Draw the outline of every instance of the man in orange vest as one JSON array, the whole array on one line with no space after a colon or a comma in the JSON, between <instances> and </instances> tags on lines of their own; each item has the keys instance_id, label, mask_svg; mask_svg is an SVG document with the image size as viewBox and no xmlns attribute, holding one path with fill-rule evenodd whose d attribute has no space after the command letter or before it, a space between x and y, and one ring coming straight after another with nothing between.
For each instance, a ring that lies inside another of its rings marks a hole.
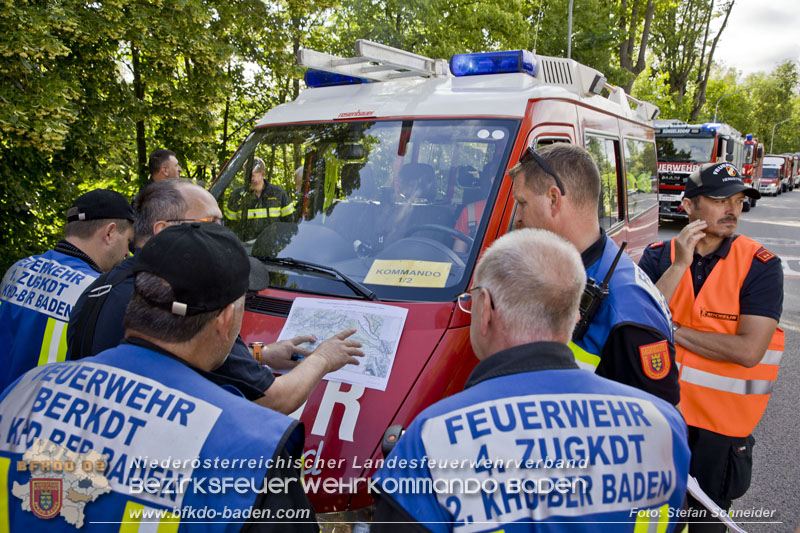
<instances>
[{"instance_id":1,"label":"man in orange vest","mask_svg":"<svg viewBox=\"0 0 800 533\"><path fill-rule=\"evenodd\" d=\"M689 442L692 453L690 474L697 478L702 489L723 509L729 509L734 498L742 497L749 487L752 470L753 431L764 412L777 376L784 345L784 333L778 326L783 302L783 275L780 259L753 240L735 233L745 198L759 199L761 194L744 184L735 166L725 162L704 165L687 179L683 204L691 222L671 241L654 243L646 249L639 265L657 285L670 303L676 349L676 362L680 369L681 407L689 428ZM692 524L691 531L725 531L724 524ZM692 507L702 511L703 506L690 497ZM696 516L699 521L708 521L711 514Z\"/></svg>"}]
</instances>

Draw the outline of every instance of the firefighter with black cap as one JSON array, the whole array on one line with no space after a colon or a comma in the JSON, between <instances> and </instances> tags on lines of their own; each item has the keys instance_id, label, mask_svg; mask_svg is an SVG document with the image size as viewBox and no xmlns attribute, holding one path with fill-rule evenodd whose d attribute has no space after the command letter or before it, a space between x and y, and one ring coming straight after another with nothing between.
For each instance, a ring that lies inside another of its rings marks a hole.
<instances>
[{"instance_id":1,"label":"firefighter with black cap","mask_svg":"<svg viewBox=\"0 0 800 533\"><path fill-rule=\"evenodd\" d=\"M28 257L17 262L5 273L0 290L0 345L4 348L0 352L0 392L27 370L47 362L64 361L66 353L66 328L72 308L83 290L90 285L99 274L112 268L126 257L133 235L134 211L124 196L114 191L103 189L96 189L80 195L67 212L67 223L64 230L65 237L52 249L40 255Z\"/></svg>"},{"instance_id":2,"label":"firefighter with black cap","mask_svg":"<svg viewBox=\"0 0 800 533\"><path fill-rule=\"evenodd\" d=\"M252 528L251 521L269 522L270 531L319 531L313 511L302 487L298 468L303 447L302 423L248 401L232 386L221 387L208 379L208 374L225 361L241 326L251 265L244 247L230 230L214 223L192 223L169 227L150 239L136 256L134 293L125 315L126 341L91 358L52 364L27 373L0 397L0 435L17 432L12 425L35 429L37 438L1 439L0 464L8 474L0 486L0 502L8 502L7 520L11 531L35 531L44 528L43 514L64 509L47 524L47 529L105 531L109 524L155 520L157 529L184 530L199 519L204 529L226 531ZM36 468L7 468L37 458L37 467L50 458L80 464L76 469L53 469L48 473L50 494L43 500Z\"/></svg>"},{"instance_id":3,"label":"firefighter with black cap","mask_svg":"<svg viewBox=\"0 0 800 533\"><path fill-rule=\"evenodd\" d=\"M743 496L749 487L752 470L753 431L763 415L777 376L784 345L784 333L778 326L783 302L783 275L780 259L752 239L735 233L745 198L760 199L760 192L744 184L736 167L724 162L704 165L688 177L682 202L691 222L671 241L654 243L646 249L639 265L657 285L669 302L672 314L677 363L680 367L680 391L682 411L689 427L689 441L692 452L690 473L697 478L702 489L723 509L729 509L733 499ZM692 524L691 531L725 531L723 523ZM702 506L690 497L690 503L702 515Z\"/></svg>"}]
</instances>

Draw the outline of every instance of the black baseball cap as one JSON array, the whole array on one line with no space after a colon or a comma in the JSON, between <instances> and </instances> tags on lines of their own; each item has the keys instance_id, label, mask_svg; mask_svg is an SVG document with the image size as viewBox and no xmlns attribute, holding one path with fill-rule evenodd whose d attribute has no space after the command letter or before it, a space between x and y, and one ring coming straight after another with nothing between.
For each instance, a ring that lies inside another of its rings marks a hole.
<instances>
[{"instance_id":1,"label":"black baseball cap","mask_svg":"<svg viewBox=\"0 0 800 533\"><path fill-rule=\"evenodd\" d=\"M232 231L216 223L187 223L166 228L148 240L136 256L133 269L135 273L148 272L165 280L170 286L174 294L175 300L159 302L146 299L149 303L178 315L187 316L221 309L245 294L250 283L251 262L242 244Z\"/></svg>"},{"instance_id":2,"label":"black baseball cap","mask_svg":"<svg viewBox=\"0 0 800 533\"><path fill-rule=\"evenodd\" d=\"M743 191L746 196L756 200L762 197L760 193L754 188L744 184L737 168L729 163L712 163L703 165L689 176L686 183L684 197L689 198L703 195L714 198L726 198Z\"/></svg>"},{"instance_id":3,"label":"black baseball cap","mask_svg":"<svg viewBox=\"0 0 800 533\"><path fill-rule=\"evenodd\" d=\"M104 189L96 189L78 196L67 212L67 222L103 219L125 219L133 222L135 218L135 211L126 198L121 194L115 191Z\"/></svg>"}]
</instances>

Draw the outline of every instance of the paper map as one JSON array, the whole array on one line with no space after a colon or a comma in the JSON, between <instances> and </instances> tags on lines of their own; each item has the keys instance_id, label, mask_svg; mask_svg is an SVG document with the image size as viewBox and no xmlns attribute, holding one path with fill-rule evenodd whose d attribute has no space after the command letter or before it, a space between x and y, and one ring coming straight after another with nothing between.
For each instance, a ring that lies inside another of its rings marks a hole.
<instances>
[{"instance_id":1,"label":"paper map","mask_svg":"<svg viewBox=\"0 0 800 533\"><path fill-rule=\"evenodd\" d=\"M357 329L356 333L348 338L360 342L365 356L360 359L360 365L347 365L338 371L327 374L325 379L363 386L384 391L386 388L407 314L407 309L400 307L381 304L327 299L303 298L296 298L278 340L288 339L302 335L315 335L319 341L308 348L312 350L324 340L346 329Z\"/></svg>"}]
</instances>

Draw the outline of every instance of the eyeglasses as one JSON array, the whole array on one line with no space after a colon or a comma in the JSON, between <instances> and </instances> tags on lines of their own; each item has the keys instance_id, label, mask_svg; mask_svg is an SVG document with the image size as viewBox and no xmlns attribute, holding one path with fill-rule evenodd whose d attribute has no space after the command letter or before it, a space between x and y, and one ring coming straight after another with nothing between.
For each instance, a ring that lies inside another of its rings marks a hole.
<instances>
[{"instance_id":1,"label":"eyeglasses","mask_svg":"<svg viewBox=\"0 0 800 533\"><path fill-rule=\"evenodd\" d=\"M518 162L522 164L534 159L543 171L553 177L562 196L565 196L565 191L562 181L543 158L535 151L533 147L528 147L521 156Z\"/></svg>"},{"instance_id":2,"label":"eyeglasses","mask_svg":"<svg viewBox=\"0 0 800 533\"><path fill-rule=\"evenodd\" d=\"M167 220L164 222L175 223L198 222L219 224L224 226L224 219L217 217L211 216L213 217L208 217L192 219L173 219Z\"/></svg>"},{"instance_id":3,"label":"eyeglasses","mask_svg":"<svg viewBox=\"0 0 800 533\"><path fill-rule=\"evenodd\" d=\"M480 286L475 286L467 291L458 295L457 298L457 302L460 309L466 313L471 314L472 297L471 292L477 290L482 289L486 290L487 295L488 295L491 307L494 311L494 306L492 298L488 288Z\"/></svg>"}]
</instances>

